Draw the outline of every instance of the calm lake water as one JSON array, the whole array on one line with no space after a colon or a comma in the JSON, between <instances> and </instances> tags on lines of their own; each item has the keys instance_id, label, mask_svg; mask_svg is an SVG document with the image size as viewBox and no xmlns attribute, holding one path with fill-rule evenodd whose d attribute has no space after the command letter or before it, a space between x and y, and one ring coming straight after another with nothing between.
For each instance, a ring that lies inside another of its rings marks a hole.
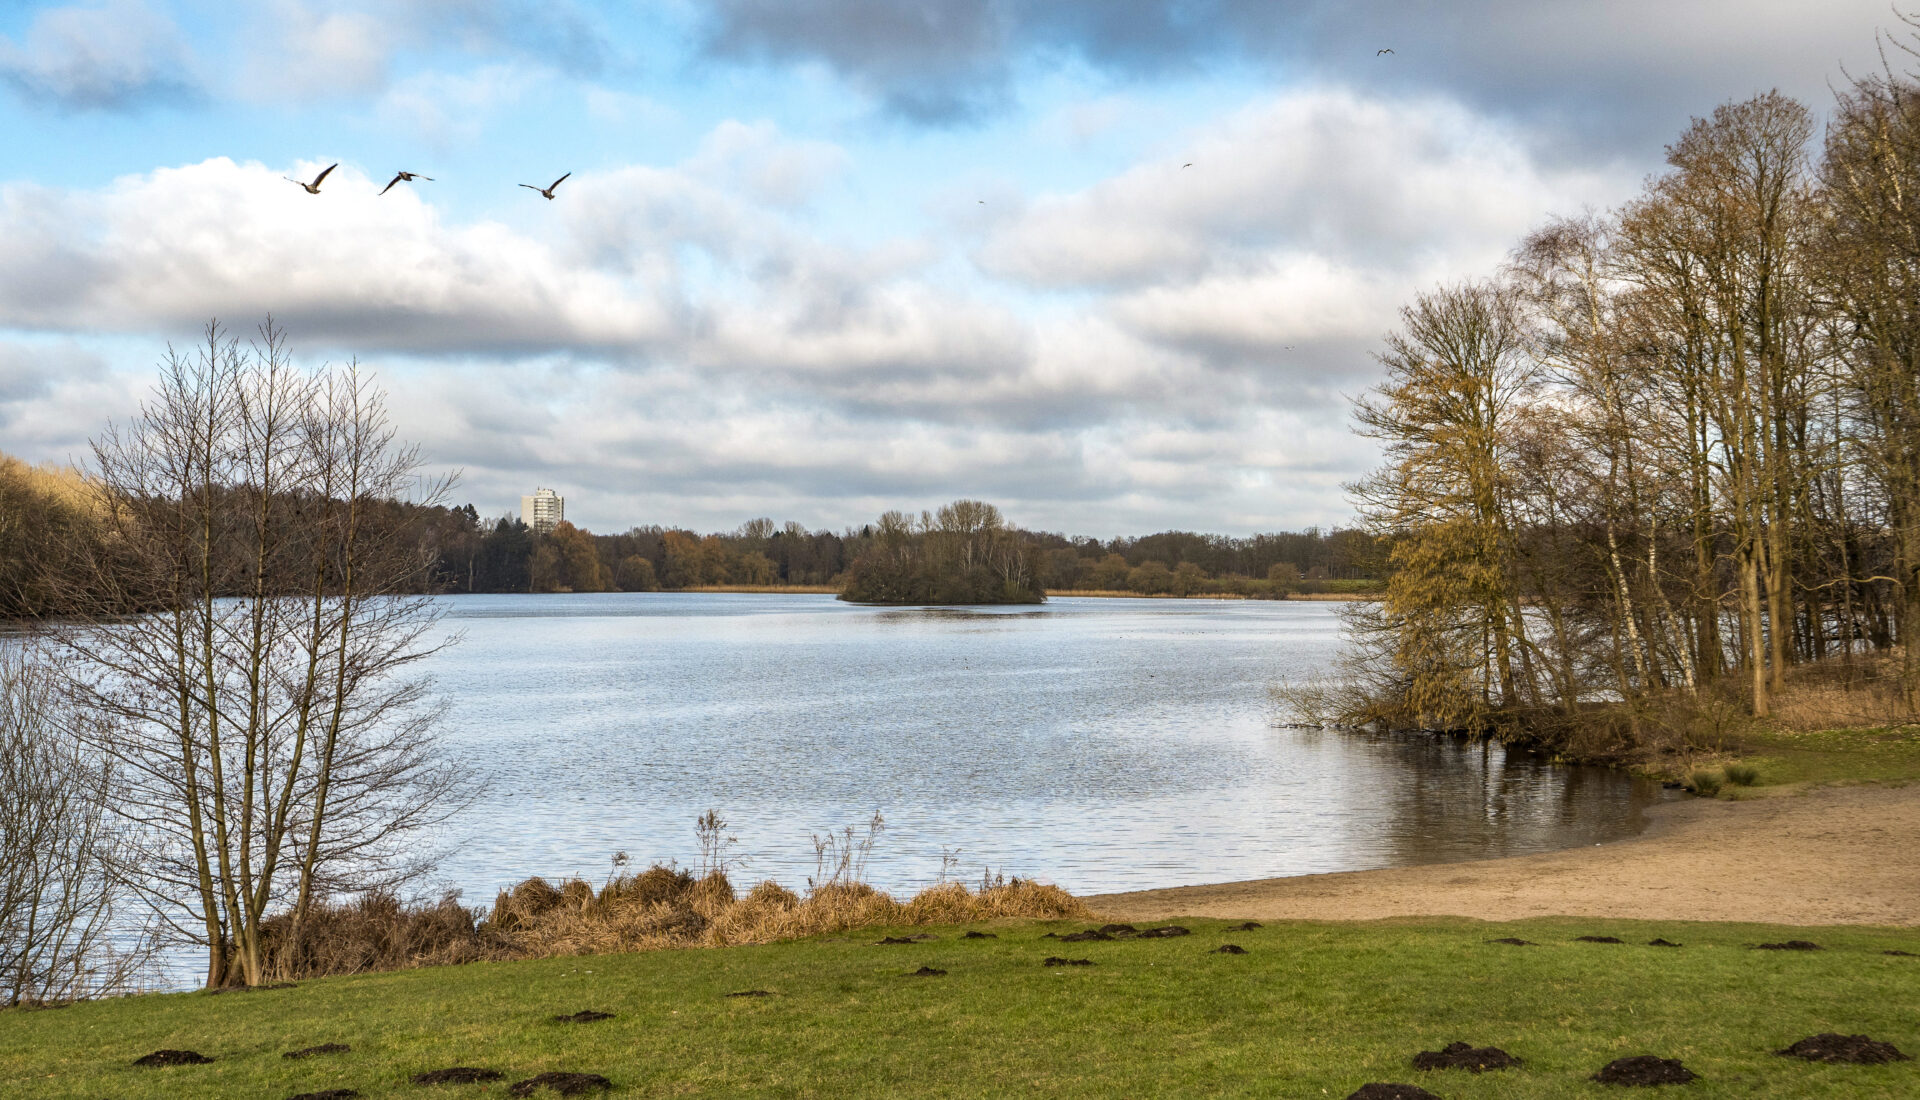
<instances>
[{"instance_id":1,"label":"calm lake water","mask_svg":"<svg viewBox=\"0 0 1920 1100\"><path fill-rule=\"evenodd\" d=\"M1038 608L908 609L847 606L826 595L660 594L448 597L446 624L465 638L431 665L451 708L444 731L451 749L489 780L485 794L449 826L443 876L472 902L490 902L495 888L531 874L605 876L611 854L624 849L637 863L696 860L695 816L714 808L729 825L737 885L769 877L798 888L816 871L812 836L885 815L868 878L885 889L910 892L940 878L943 851L959 850L958 878L978 882L983 866L1087 893L1457 860L1591 844L1636 833L1658 787L1607 770L1555 767L1530 754L1423 738L1275 728L1268 686L1324 668L1340 644L1336 604L1301 602L1056 599Z\"/></svg>"}]
</instances>

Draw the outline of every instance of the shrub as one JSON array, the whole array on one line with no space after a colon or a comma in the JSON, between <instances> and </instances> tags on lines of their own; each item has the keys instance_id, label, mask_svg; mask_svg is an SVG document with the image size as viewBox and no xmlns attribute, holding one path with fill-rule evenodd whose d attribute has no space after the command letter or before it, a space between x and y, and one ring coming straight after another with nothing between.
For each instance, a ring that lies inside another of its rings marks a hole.
<instances>
[{"instance_id":1,"label":"shrub","mask_svg":"<svg viewBox=\"0 0 1920 1100\"><path fill-rule=\"evenodd\" d=\"M1723 779L1720 773L1707 770L1694 770L1689 777L1689 788L1697 794L1709 797L1716 796L1722 787Z\"/></svg>"},{"instance_id":2,"label":"shrub","mask_svg":"<svg viewBox=\"0 0 1920 1100\"><path fill-rule=\"evenodd\" d=\"M1726 780L1737 786L1751 786L1758 782L1759 772L1756 767L1746 764L1728 764L1723 770Z\"/></svg>"}]
</instances>

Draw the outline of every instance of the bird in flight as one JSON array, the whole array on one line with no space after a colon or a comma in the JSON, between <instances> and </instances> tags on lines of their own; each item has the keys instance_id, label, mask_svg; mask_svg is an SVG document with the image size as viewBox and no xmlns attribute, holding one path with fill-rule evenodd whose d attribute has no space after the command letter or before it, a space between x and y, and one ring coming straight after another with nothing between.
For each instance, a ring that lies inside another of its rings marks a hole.
<instances>
[{"instance_id":1,"label":"bird in flight","mask_svg":"<svg viewBox=\"0 0 1920 1100\"><path fill-rule=\"evenodd\" d=\"M1182 165L1182 168L1191 167L1193 162L1189 162Z\"/></svg>"},{"instance_id":2,"label":"bird in flight","mask_svg":"<svg viewBox=\"0 0 1920 1100\"><path fill-rule=\"evenodd\" d=\"M1384 48L1376 51L1376 56L1387 54L1394 54L1394 50L1390 48Z\"/></svg>"},{"instance_id":3,"label":"bird in flight","mask_svg":"<svg viewBox=\"0 0 1920 1100\"><path fill-rule=\"evenodd\" d=\"M520 184L520 186L537 191L550 201L555 198L554 191L566 178L570 177L571 171L561 177L545 188L541 188L534 185Z\"/></svg>"},{"instance_id":4,"label":"bird in flight","mask_svg":"<svg viewBox=\"0 0 1920 1100\"><path fill-rule=\"evenodd\" d=\"M416 179L432 181L433 177L427 177L417 173L400 170L379 194L383 195L395 185L400 182L411 182Z\"/></svg>"},{"instance_id":5,"label":"bird in flight","mask_svg":"<svg viewBox=\"0 0 1920 1100\"><path fill-rule=\"evenodd\" d=\"M290 177L282 177L290 182L294 182L300 186L309 194L319 194L321 182L337 167L337 162L320 172L310 184Z\"/></svg>"}]
</instances>

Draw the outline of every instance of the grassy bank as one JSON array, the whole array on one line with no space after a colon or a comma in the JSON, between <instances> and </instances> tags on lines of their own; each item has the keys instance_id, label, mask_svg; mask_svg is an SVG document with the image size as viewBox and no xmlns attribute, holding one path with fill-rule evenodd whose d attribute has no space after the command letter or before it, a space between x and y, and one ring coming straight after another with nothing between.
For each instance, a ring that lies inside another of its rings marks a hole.
<instances>
[{"instance_id":1,"label":"grassy bank","mask_svg":"<svg viewBox=\"0 0 1920 1100\"><path fill-rule=\"evenodd\" d=\"M1745 787L1728 784L1722 792L1732 797L1786 793L1826 784L1871 783L1903 784L1920 780L1920 725L1805 731L1758 730L1742 735L1736 763L1753 767L1757 782Z\"/></svg>"},{"instance_id":2,"label":"grassy bank","mask_svg":"<svg viewBox=\"0 0 1920 1100\"><path fill-rule=\"evenodd\" d=\"M1221 921L1189 921L1193 936L1064 944L1041 935L1086 924L1001 923L994 939L965 939L943 926L934 941L876 947L881 932L772 945L492 963L329 979L251 993L144 996L48 1010L0 1012L0 1092L20 1097L276 1097L346 1087L368 1097L501 1095L504 1084L552 1070L605 1074L620 1096L1343 1096L1367 1081L1414 1081L1444 1097L1613 1096L1585 1078L1614 1057L1646 1053L1681 1059L1703 1079L1684 1089L1692 1097L1879 1097L1920 1094L1920 1061L1877 1066L1813 1065L1770 1053L1815 1032L1865 1033L1920 1055L1920 1025L1908 1008L1920 994L1920 959L1885 955L1889 948L1920 952L1920 931L1553 920L1519 922L1287 923L1242 932ZM1497 1045L1525 1060L1523 1067L1480 1076L1411 1070L1410 1056L1458 1040ZM505 1073L494 1086L412 1087L409 1075L457 1064ZM139 1070L130 1061L160 1048L191 1049L217 1059L208 1065ZM282 1051L342 1042L352 1051L289 1061ZM1820 952L1758 951L1755 943L1817 940ZM561 1024L550 1018L587 1009L614 1013L598 1023ZM1093 967L1044 967L1047 955L1092 959ZM1573 942L1577 935L1617 935L1625 945ZM1528 948L1486 942L1507 935L1536 942ZM947 971L943 977L910 976L923 965ZM1684 947L1642 946L1658 936ZM1217 954L1230 941L1247 954ZM773 996L727 997L758 988Z\"/></svg>"}]
</instances>

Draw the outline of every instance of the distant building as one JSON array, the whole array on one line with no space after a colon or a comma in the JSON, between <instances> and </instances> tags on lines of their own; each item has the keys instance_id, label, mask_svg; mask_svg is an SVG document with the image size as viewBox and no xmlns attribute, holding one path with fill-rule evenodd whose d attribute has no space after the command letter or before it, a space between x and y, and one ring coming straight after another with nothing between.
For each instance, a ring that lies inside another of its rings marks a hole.
<instances>
[{"instance_id":1,"label":"distant building","mask_svg":"<svg viewBox=\"0 0 1920 1100\"><path fill-rule=\"evenodd\" d=\"M554 490L547 488L538 488L534 495L521 497L521 520L538 533L548 533L564 520L564 499Z\"/></svg>"}]
</instances>

